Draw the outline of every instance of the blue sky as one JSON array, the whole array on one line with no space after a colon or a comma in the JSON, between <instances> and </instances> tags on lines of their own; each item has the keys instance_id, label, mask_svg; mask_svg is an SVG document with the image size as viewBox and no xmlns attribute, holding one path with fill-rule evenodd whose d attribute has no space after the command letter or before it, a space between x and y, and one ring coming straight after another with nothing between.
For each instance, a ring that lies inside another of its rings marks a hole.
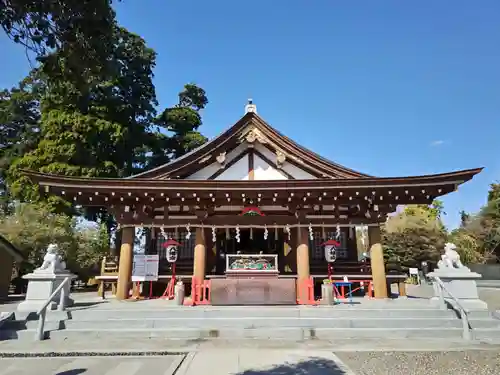
<instances>
[{"instance_id":1,"label":"blue sky","mask_svg":"<svg viewBox=\"0 0 500 375\"><path fill-rule=\"evenodd\" d=\"M143 37L158 53L155 81L160 107L171 106L184 83L194 82L206 89L210 102L204 113L203 133L211 138L241 118L247 98L252 97L261 116L280 131L307 147L339 163L366 173L382 176L418 175L478 167L486 167L482 174L445 198L446 224L451 227L458 225L460 210L475 212L484 204L489 184L500 178L500 162L497 154L500 132L500 2L496 0L433 0L417 1L384 0L374 1L304 0L205 1L125 0L116 6L121 24ZM23 49L0 34L0 87L11 87L28 72L29 67Z\"/></svg>"}]
</instances>

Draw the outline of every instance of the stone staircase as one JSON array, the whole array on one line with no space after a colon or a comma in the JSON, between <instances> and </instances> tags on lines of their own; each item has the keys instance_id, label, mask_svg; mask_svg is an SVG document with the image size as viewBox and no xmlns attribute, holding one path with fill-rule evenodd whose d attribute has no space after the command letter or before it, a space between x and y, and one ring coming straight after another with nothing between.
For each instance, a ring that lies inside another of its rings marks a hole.
<instances>
[{"instance_id":1,"label":"stone staircase","mask_svg":"<svg viewBox=\"0 0 500 375\"><path fill-rule=\"evenodd\" d=\"M392 339L441 339L460 340L462 336L462 323L453 310L441 310L426 300L402 299L391 301L363 300L352 305L260 307L251 306L229 307L200 306L194 307L178 307L161 300L130 302L109 301L91 306L76 306L64 312L48 311L45 328L47 336L54 340L121 338L126 339L162 338L177 340L236 339L304 340L313 339L358 339L369 338ZM5 321L0 330L0 339L33 340L38 322L35 317L15 313L14 317ZM474 339L500 342L500 321L487 311L472 311L470 316Z\"/></svg>"}]
</instances>

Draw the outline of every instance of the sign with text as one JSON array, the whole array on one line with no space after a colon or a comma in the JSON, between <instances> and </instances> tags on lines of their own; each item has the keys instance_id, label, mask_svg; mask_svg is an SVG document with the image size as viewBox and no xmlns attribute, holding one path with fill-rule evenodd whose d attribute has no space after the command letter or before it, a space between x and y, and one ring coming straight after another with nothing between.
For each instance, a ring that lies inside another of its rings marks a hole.
<instances>
[{"instance_id":1,"label":"sign with text","mask_svg":"<svg viewBox=\"0 0 500 375\"><path fill-rule=\"evenodd\" d=\"M152 281L157 281L159 274L159 255L151 255L135 254L133 258L132 280L133 282Z\"/></svg>"}]
</instances>

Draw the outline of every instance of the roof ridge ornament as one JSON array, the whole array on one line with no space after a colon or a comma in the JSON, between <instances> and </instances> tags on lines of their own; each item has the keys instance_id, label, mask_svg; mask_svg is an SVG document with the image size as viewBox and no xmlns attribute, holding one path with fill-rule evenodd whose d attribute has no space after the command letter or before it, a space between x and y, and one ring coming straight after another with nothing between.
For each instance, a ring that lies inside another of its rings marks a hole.
<instances>
[{"instance_id":1,"label":"roof ridge ornament","mask_svg":"<svg viewBox=\"0 0 500 375\"><path fill-rule=\"evenodd\" d=\"M253 104L253 100L250 98L249 97L248 102L245 107L245 114L250 113L257 113L257 108L255 104Z\"/></svg>"}]
</instances>

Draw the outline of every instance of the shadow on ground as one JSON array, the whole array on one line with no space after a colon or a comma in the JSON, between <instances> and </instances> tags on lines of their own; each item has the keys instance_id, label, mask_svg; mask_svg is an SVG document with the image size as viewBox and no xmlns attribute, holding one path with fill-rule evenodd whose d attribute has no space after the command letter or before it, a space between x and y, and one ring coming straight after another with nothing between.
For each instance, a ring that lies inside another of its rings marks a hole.
<instances>
[{"instance_id":1,"label":"shadow on ground","mask_svg":"<svg viewBox=\"0 0 500 375\"><path fill-rule=\"evenodd\" d=\"M108 302L107 300L104 300L100 301L93 301L81 302L75 301L75 302L71 307L71 311L79 310L83 310L91 308L97 305L100 305Z\"/></svg>"},{"instance_id":2,"label":"shadow on ground","mask_svg":"<svg viewBox=\"0 0 500 375\"><path fill-rule=\"evenodd\" d=\"M0 304L5 304L3 305L18 303L25 300L25 295L23 294L11 294L1 299L0 300Z\"/></svg>"},{"instance_id":3,"label":"shadow on ground","mask_svg":"<svg viewBox=\"0 0 500 375\"><path fill-rule=\"evenodd\" d=\"M86 369L80 368L78 369L74 369L61 372L60 372L54 375L79 375L84 373L88 370Z\"/></svg>"},{"instance_id":4,"label":"shadow on ground","mask_svg":"<svg viewBox=\"0 0 500 375\"><path fill-rule=\"evenodd\" d=\"M347 375L348 373L337 365L334 361L321 358L312 358L298 363L282 364L268 369L258 370L248 370L241 372L235 375Z\"/></svg>"}]
</instances>

